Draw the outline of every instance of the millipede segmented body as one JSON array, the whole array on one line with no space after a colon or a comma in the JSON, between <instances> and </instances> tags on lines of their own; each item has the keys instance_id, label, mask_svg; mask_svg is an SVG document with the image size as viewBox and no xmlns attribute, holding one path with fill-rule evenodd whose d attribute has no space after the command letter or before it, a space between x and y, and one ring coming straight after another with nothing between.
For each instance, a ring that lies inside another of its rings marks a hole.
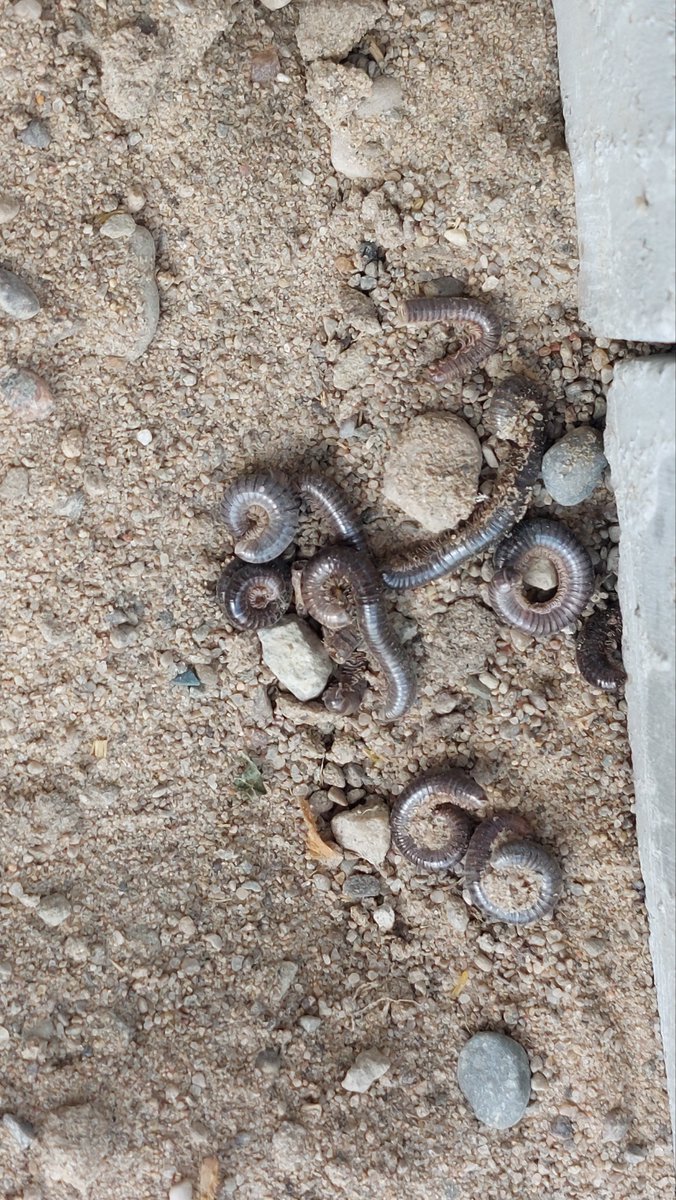
<instances>
[{"instance_id":1,"label":"millipede segmented body","mask_svg":"<svg viewBox=\"0 0 676 1200\"><path fill-rule=\"evenodd\" d=\"M554 520L534 519L521 522L496 548L494 559L496 571L489 588L490 601L496 613L509 624L531 635L549 635L564 629L580 615L591 595L594 584L594 573L589 553L566 526ZM525 590L524 576L533 561L544 557L552 563L557 575L557 587L553 596L542 601L530 600Z\"/></svg>"},{"instance_id":2,"label":"millipede segmented body","mask_svg":"<svg viewBox=\"0 0 676 1200\"><path fill-rule=\"evenodd\" d=\"M622 619L620 609L616 603L603 610L597 609L586 622L581 631L577 641L576 654L578 667L583 678L593 686L608 692L617 692L623 687L626 677L621 656L622 628Z\"/></svg>"},{"instance_id":3,"label":"millipede segmented body","mask_svg":"<svg viewBox=\"0 0 676 1200\"><path fill-rule=\"evenodd\" d=\"M477 812L486 805L486 796L482 788L463 771L452 767L428 772L413 780L397 798L390 816L390 826L394 847L407 859L423 869L435 871L451 868L463 857L470 842L473 823L468 811ZM413 818L424 808L432 806L443 815L449 830L448 839L441 848L433 848L420 844L411 837L409 830Z\"/></svg>"},{"instance_id":4,"label":"millipede segmented body","mask_svg":"<svg viewBox=\"0 0 676 1200\"><path fill-rule=\"evenodd\" d=\"M302 497L314 503L327 523L333 536L339 540L359 550L364 550L367 546L361 529L357 513L340 488L332 481L314 472L306 471L301 474L298 480L298 489Z\"/></svg>"},{"instance_id":5,"label":"millipede segmented body","mask_svg":"<svg viewBox=\"0 0 676 1200\"><path fill-rule=\"evenodd\" d=\"M423 586L450 573L500 539L524 516L530 501L532 488L539 475L544 447L544 429L541 412L542 395L528 380L513 376L498 386L490 407L501 415L499 427L515 445L514 453L499 469L490 498L480 503L469 518L455 529L421 541L396 554L392 562L383 565L382 574L386 586L394 590L406 590Z\"/></svg>"},{"instance_id":6,"label":"millipede segmented body","mask_svg":"<svg viewBox=\"0 0 676 1200\"><path fill-rule=\"evenodd\" d=\"M285 565L273 562L261 564L253 564L234 559L226 567L219 578L216 591L217 597L231 624L238 630L255 630L271 626L281 619L290 605L292 593L290 573Z\"/></svg>"},{"instance_id":7,"label":"millipede segmented body","mask_svg":"<svg viewBox=\"0 0 676 1200\"><path fill-rule=\"evenodd\" d=\"M450 322L468 330L472 340L456 352L441 359L428 368L428 374L432 381L439 384L461 377L476 368L499 347L501 332L501 323L498 317L484 305L470 298L440 296L436 297L417 297L406 300L400 306L400 318L407 323Z\"/></svg>"},{"instance_id":8,"label":"millipede segmented body","mask_svg":"<svg viewBox=\"0 0 676 1200\"><path fill-rule=\"evenodd\" d=\"M281 472L261 471L239 477L226 491L221 502L221 514L235 543L234 548L236 555L245 561L255 563L267 562L279 556L292 542L297 532L299 517L299 502L291 481Z\"/></svg>"},{"instance_id":9,"label":"millipede segmented body","mask_svg":"<svg viewBox=\"0 0 676 1200\"><path fill-rule=\"evenodd\" d=\"M359 710L367 688L367 683L364 674L368 667L368 660L363 650L363 640L356 626L351 625L337 630L330 630L327 626L323 628L324 645L333 661L337 663L336 679L329 684L322 695L322 700L327 710L338 715L352 715Z\"/></svg>"},{"instance_id":10,"label":"millipede segmented body","mask_svg":"<svg viewBox=\"0 0 676 1200\"><path fill-rule=\"evenodd\" d=\"M346 546L327 547L307 563L301 583L303 597L310 613L316 620L334 630L339 629L355 621L367 652L375 661L386 680L386 702L381 717L388 721L398 718L408 710L415 698L415 681L412 668L395 636L388 620L385 608L382 581L376 568L366 553Z\"/></svg>"},{"instance_id":11,"label":"millipede segmented body","mask_svg":"<svg viewBox=\"0 0 676 1200\"><path fill-rule=\"evenodd\" d=\"M532 839L530 826L522 817L513 813L498 813L477 827L470 840L465 863L465 892L469 901L494 920L517 925L529 925L540 919L553 909L561 893L562 879L560 867L549 853ZM493 899L490 893L490 876L495 881L508 874L534 876L539 879L539 890L536 900L518 907L508 907Z\"/></svg>"}]
</instances>

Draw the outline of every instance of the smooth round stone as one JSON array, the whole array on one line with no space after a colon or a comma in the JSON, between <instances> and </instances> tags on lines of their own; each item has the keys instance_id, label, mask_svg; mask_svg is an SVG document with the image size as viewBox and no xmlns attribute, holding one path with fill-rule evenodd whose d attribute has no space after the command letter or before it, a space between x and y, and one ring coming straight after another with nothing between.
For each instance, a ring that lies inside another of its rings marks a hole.
<instances>
[{"instance_id":1,"label":"smooth round stone","mask_svg":"<svg viewBox=\"0 0 676 1200\"><path fill-rule=\"evenodd\" d=\"M26 320L35 316L40 311L40 304L36 295L28 285L11 271L0 268L0 309L9 316L17 320Z\"/></svg>"},{"instance_id":2,"label":"smooth round stone","mask_svg":"<svg viewBox=\"0 0 676 1200\"><path fill-rule=\"evenodd\" d=\"M531 1074L528 1056L522 1047L512 1039L498 1032L482 1032L473 1036L462 1049L458 1058L457 1075L459 1087L479 1121L492 1128L505 1129L515 1125L522 1118L529 1102L531 1087Z\"/></svg>"},{"instance_id":3,"label":"smooth round stone","mask_svg":"<svg viewBox=\"0 0 676 1200\"><path fill-rule=\"evenodd\" d=\"M101 226L100 231L101 235L109 238L113 240L129 240L135 233L137 228L136 223L131 215L123 213L116 213L109 217Z\"/></svg>"},{"instance_id":4,"label":"smooth round stone","mask_svg":"<svg viewBox=\"0 0 676 1200\"><path fill-rule=\"evenodd\" d=\"M601 482L607 462L603 452L603 442L601 433L589 426L580 426L571 430L547 451L542 461L542 476L545 487L555 501L564 506L573 506L587 499Z\"/></svg>"}]
</instances>

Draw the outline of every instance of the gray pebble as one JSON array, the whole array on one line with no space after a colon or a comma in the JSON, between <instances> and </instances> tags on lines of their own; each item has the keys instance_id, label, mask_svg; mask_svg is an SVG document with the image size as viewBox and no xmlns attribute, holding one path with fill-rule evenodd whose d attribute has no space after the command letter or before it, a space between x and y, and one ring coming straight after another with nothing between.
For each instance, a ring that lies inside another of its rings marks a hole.
<instances>
[{"instance_id":1,"label":"gray pebble","mask_svg":"<svg viewBox=\"0 0 676 1200\"><path fill-rule=\"evenodd\" d=\"M0 372L0 400L8 406L16 419L25 422L40 421L49 416L53 408L54 400L51 390L45 382L33 372L27 369L7 368Z\"/></svg>"},{"instance_id":2,"label":"gray pebble","mask_svg":"<svg viewBox=\"0 0 676 1200\"><path fill-rule=\"evenodd\" d=\"M68 496L59 498L56 503L54 508L55 514L71 520L76 520L81 516L84 509L86 500L84 492L79 489Z\"/></svg>"},{"instance_id":3,"label":"gray pebble","mask_svg":"<svg viewBox=\"0 0 676 1200\"><path fill-rule=\"evenodd\" d=\"M125 647L136 641L138 632L135 626L127 622L115 626L111 631L110 638L111 645L118 650Z\"/></svg>"},{"instance_id":4,"label":"gray pebble","mask_svg":"<svg viewBox=\"0 0 676 1200\"><path fill-rule=\"evenodd\" d=\"M346 1090L351 1092L362 1093L366 1092L373 1083L384 1075L390 1068L390 1060L377 1049L373 1048L364 1051L358 1055L353 1065L348 1071L343 1080L341 1086Z\"/></svg>"},{"instance_id":5,"label":"gray pebble","mask_svg":"<svg viewBox=\"0 0 676 1200\"><path fill-rule=\"evenodd\" d=\"M627 1133L630 1125L630 1117L620 1107L615 1107L607 1112L604 1119L601 1137L601 1141L618 1143L623 1140Z\"/></svg>"},{"instance_id":6,"label":"gray pebble","mask_svg":"<svg viewBox=\"0 0 676 1200\"><path fill-rule=\"evenodd\" d=\"M6 1112L2 1118L2 1123L6 1130L22 1150L28 1149L36 1136L36 1131L31 1123Z\"/></svg>"},{"instance_id":7,"label":"gray pebble","mask_svg":"<svg viewBox=\"0 0 676 1200\"><path fill-rule=\"evenodd\" d=\"M350 899L359 900L378 896L382 890L380 881L373 876L361 874L356 874L349 877L345 882L343 889L343 895Z\"/></svg>"},{"instance_id":8,"label":"gray pebble","mask_svg":"<svg viewBox=\"0 0 676 1200\"><path fill-rule=\"evenodd\" d=\"M568 1117L560 1115L553 1119L550 1125L551 1132L556 1137L562 1140L568 1140L572 1138L573 1134L573 1126L571 1121Z\"/></svg>"},{"instance_id":9,"label":"gray pebble","mask_svg":"<svg viewBox=\"0 0 676 1200\"><path fill-rule=\"evenodd\" d=\"M9 316L16 320L26 320L35 316L40 311L40 304L33 290L13 272L0 268L0 309Z\"/></svg>"},{"instance_id":10,"label":"gray pebble","mask_svg":"<svg viewBox=\"0 0 676 1200\"><path fill-rule=\"evenodd\" d=\"M648 1155L648 1148L638 1143L629 1143L626 1147L624 1155L626 1162L631 1165L636 1165L644 1160Z\"/></svg>"},{"instance_id":11,"label":"gray pebble","mask_svg":"<svg viewBox=\"0 0 676 1200\"><path fill-rule=\"evenodd\" d=\"M15 197L7 193L0 194L0 224L11 222L18 215L20 208L20 201Z\"/></svg>"},{"instance_id":12,"label":"gray pebble","mask_svg":"<svg viewBox=\"0 0 676 1200\"><path fill-rule=\"evenodd\" d=\"M465 1044L458 1057L457 1076L460 1089L480 1122L492 1128L505 1129L514 1125L523 1117L529 1101L531 1088L531 1075L528 1057L525 1051L517 1042L503 1034L491 1031L476 1034Z\"/></svg>"},{"instance_id":13,"label":"gray pebble","mask_svg":"<svg viewBox=\"0 0 676 1200\"><path fill-rule=\"evenodd\" d=\"M307 1015L299 1017L299 1024L304 1031L309 1034L315 1034L321 1025L321 1018L317 1016Z\"/></svg>"},{"instance_id":14,"label":"gray pebble","mask_svg":"<svg viewBox=\"0 0 676 1200\"><path fill-rule=\"evenodd\" d=\"M28 495L30 487L30 478L28 470L22 467L13 467L8 470L4 478L0 484L0 498L8 501L11 503L18 503Z\"/></svg>"},{"instance_id":15,"label":"gray pebble","mask_svg":"<svg viewBox=\"0 0 676 1200\"><path fill-rule=\"evenodd\" d=\"M63 923L70 915L72 910L69 902L65 896L59 893L55 893L43 897L40 901L37 910L38 917L47 925L51 927L56 927Z\"/></svg>"},{"instance_id":16,"label":"gray pebble","mask_svg":"<svg viewBox=\"0 0 676 1200\"><path fill-rule=\"evenodd\" d=\"M38 119L33 119L29 123L17 136L18 140L28 147L39 149L46 149L50 145L52 138L48 127L46 123Z\"/></svg>"},{"instance_id":17,"label":"gray pebble","mask_svg":"<svg viewBox=\"0 0 676 1200\"><path fill-rule=\"evenodd\" d=\"M543 459L542 476L545 487L555 501L564 506L576 505L589 497L600 483L607 463L603 451L603 441L601 433L589 426L581 426L571 430L548 450Z\"/></svg>"},{"instance_id":18,"label":"gray pebble","mask_svg":"<svg viewBox=\"0 0 676 1200\"><path fill-rule=\"evenodd\" d=\"M256 1068L263 1074L269 1077L273 1077L279 1074L281 1067L281 1056L279 1052L273 1049L266 1049L261 1051L256 1055L255 1064Z\"/></svg>"},{"instance_id":19,"label":"gray pebble","mask_svg":"<svg viewBox=\"0 0 676 1200\"><path fill-rule=\"evenodd\" d=\"M178 674L171 681L173 685L188 688L197 688L202 686L201 681L195 671L189 668Z\"/></svg>"}]
</instances>

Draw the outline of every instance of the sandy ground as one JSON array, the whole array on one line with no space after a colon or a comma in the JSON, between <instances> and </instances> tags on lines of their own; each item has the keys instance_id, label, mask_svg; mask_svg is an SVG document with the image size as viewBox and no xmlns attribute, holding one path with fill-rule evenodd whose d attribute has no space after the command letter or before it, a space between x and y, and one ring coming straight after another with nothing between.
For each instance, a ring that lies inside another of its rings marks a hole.
<instances>
[{"instance_id":1,"label":"sandy ground","mask_svg":"<svg viewBox=\"0 0 676 1200\"><path fill-rule=\"evenodd\" d=\"M212 597L229 539L212 514L224 484L252 462L321 465L352 494L377 552L412 529L382 497L383 457L409 415L440 407L465 414L484 439L480 405L491 380L525 369L547 389L550 438L579 421L603 425L605 387L625 346L595 343L576 318L574 194L560 115L552 12L543 0L390 3L372 30L385 72L401 81L403 107L387 117L388 177L359 183L333 173L327 128L306 102L307 69L295 41L297 2L276 13L245 2L184 80L159 84L146 115L133 122L112 115L101 94L101 44L133 18L151 38L177 23L187 5L68 2L45 1L40 21L20 20L6 3L0 17L2 190L21 199L18 216L0 227L1 262L35 287L43 309L31 322L1 321L2 360L30 367L49 380L57 400L49 420L24 425L2 412L2 474L24 468L2 492L2 824L0 834L0 1107L35 1126L27 1150L0 1126L0 1194L8 1200L160 1200L179 1179L196 1181L204 1158L218 1158L220 1196L246 1200L476 1200L630 1200L673 1195L667 1108L634 820L624 705L581 684L569 635L538 644L512 636L486 612L483 563L396 603L421 675L421 704L394 729L377 725L373 691L360 717L332 720L285 697L261 663L257 639L230 631ZM392 856L380 873L349 855L334 869L306 857L299 797L337 785L349 804L364 795L391 798L417 770L446 761L471 768L496 806L518 807L562 861L567 891L552 920L524 931L491 925L464 909L457 878L432 879ZM437 276L457 276L471 294L489 299L506 321L502 350L462 387L438 392L420 378L444 338L395 328L396 303ZM108 259L97 229L106 212L133 209L155 238L162 319L149 349L135 364L97 344ZM531 1107L518 1127L498 1134L479 1126L456 1088L454 1065L468 1035L486 1027L511 1032L529 1052L535 1076ZM617 533L612 492L604 489L565 516L593 553L601 595L614 587ZM379 322L359 330L350 315L364 242L378 238L368 192L396 228L372 297ZM397 922L384 933L371 916L379 900L346 901L342 884L356 869L377 877ZM340 1088L347 1068L370 1046L390 1059L390 1071L363 1096ZM251 57L274 44L281 78L253 85ZM33 116L46 121L53 141L42 151L15 138ZM335 361L357 345L353 386L336 388ZM201 690L171 684L188 667L199 673ZM318 545L319 530L306 521L303 549ZM557 513L541 488L534 509ZM249 787L252 760L263 782Z\"/></svg>"}]
</instances>

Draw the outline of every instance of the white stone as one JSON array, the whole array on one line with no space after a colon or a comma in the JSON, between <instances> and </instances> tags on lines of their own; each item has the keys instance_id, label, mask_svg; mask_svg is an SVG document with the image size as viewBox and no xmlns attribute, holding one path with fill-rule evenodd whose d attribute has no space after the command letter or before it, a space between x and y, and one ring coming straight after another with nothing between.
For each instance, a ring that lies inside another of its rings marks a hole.
<instances>
[{"instance_id":1,"label":"white stone","mask_svg":"<svg viewBox=\"0 0 676 1200\"><path fill-rule=\"evenodd\" d=\"M269 10L274 11L278 10L286 6L291 0L261 0L262 5Z\"/></svg>"},{"instance_id":2,"label":"white stone","mask_svg":"<svg viewBox=\"0 0 676 1200\"><path fill-rule=\"evenodd\" d=\"M261 643L263 660L282 685L301 701L311 700L320 695L326 686L332 671L332 663L321 641L306 622L293 616L281 619L274 627L258 631L258 636Z\"/></svg>"},{"instance_id":3,"label":"white stone","mask_svg":"<svg viewBox=\"0 0 676 1200\"><path fill-rule=\"evenodd\" d=\"M448 229L443 233L444 238L452 245L459 248L464 248L468 242L467 234L462 229Z\"/></svg>"},{"instance_id":4,"label":"white stone","mask_svg":"<svg viewBox=\"0 0 676 1200\"><path fill-rule=\"evenodd\" d=\"M390 1068L391 1063L388 1058L377 1049L373 1048L364 1051L358 1055L353 1065L348 1071L343 1080L341 1086L347 1091L359 1093L365 1093L373 1083L383 1076Z\"/></svg>"},{"instance_id":5,"label":"white stone","mask_svg":"<svg viewBox=\"0 0 676 1200\"><path fill-rule=\"evenodd\" d=\"M389 849L391 839L388 807L382 804L370 802L342 812L336 815L331 822L331 829L336 840L340 846L357 854L366 861L375 866L382 865Z\"/></svg>"},{"instance_id":6,"label":"white stone","mask_svg":"<svg viewBox=\"0 0 676 1200\"><path fill-rule=\"evenodd\" d=\"M5 1113L2 1118L2 1124L7 1131L22 1151L28 1149L34 1140L36 1135L34 1127L28 1122L9 1113Z\"/></svg>"},{"instance_id":7,"label":"white stone","mask_svg":"<svg viewBox=\"0 0 676 1200\"><path fill-rule=\"evenodd\" d=\"M346 391L363 383L372 361L372 357L368 350L359 342L355 342L339 355L333 369L333 383L335 388L342 391Z\"/></svg>"},{"instance_id":8,"label":"white stone","mask_svg":"<svg viewBox=\"0 0 676 1200\"><path fill-rule=\"evenodd\" d=\"M378 927L384 932L390 932L394 926L395 920L395 913L393 908L388 904L384 904L374 910L373 914L373 918Z\"/></svg>"},{"instance_id":9,"label":"white stone","mask_svg":"<svg viewBox=\"0 0 676 1200\"><path fill-rule=\"evenodd\" d=\"M567 142L574 170L580 251L579 306L581 318L597 336L671 343L676 339L674 183L674 53L672 0L553 0L557 23L560 79Z\"/></svg>"},{"instance_id":10,"label":"white stone","mask_svg":"<svg viewBox=\"0 0 676 1200\"><path fill-rule=\"evenodd\" d=\"M331 133L331 161L335 171L353 180L366 179L374 177L381 173L378 149L367 144L356 148L342 132L334 129Z\"/></svg>"},{"instance_id":11,"label":"white stone","mask_svg":"<svg viewBox=\"0 0 676 1200\"><path fill-rule=\"evenodd\" d=\"M20 201L7 193L0 195L0 224L9 223L17 216L20 210Z\"/></svg>"},{"instance_id":12,"label":"white stone","mask_svg":"<svg viewBox=\"0 0 676 1200\"><path fill-rule=\"evenodd\" d=\"M151 444L153 439L151 431L145 428L139 431L138 431L136 436L138 441L142 446L147 447Z\"/></svg>"},{"instance_id":13,"label":"white stone","mask_svg":"<svg viewBox=\"0 0 676 1200\"><path fill-rule=\"evenodd\" d=\"M171 1186L168 1193L169 1200L192 1200L193 1194L193 1187L190 1181L184 1180Z\"/></svg>"},{"instance_id":14,"label":"white stone","mask_svg":"<svg viewBox=\"0 0 676 1200\"><path fill-rule=\"evenodd\" d=\"M20 0L10 9L14 17L22 21L37 21L41 18L42 9L39 0Z\"/></svg>"},{"instance_id":15,"label":"white stone","mask_svg":"<svg viewBox=\"0 0 676 1200\"><path fill-rule=\"evenodd\" d=\"M676 359L666 355L618 363L608 397L605 449L610 466L620 523L618 590L623 619L623 658L627 673L626 696L635 785L637 833L650 927L650 937L672 1113L672 1129L676 1130L676 945L673 934L676 921L676 833L673 793L676 774L674 676L676 653L674 643L675 600L676 508L675 484L676 430L674 399L676 388Z\"/></svg>"},{"instance_id":16,"label":"white stone","mask_svg":"<svg viewBox=\"0 0 676 1200\"><path fill-rule=\"evenodd\" d=\"M423 414L412 419L388 455L383 480L383 492L386 498L429 531L435 533L452 528L470 515L476 505L482 454L480 442L474 430L458 415L443 411Z\"/></svg>"},{"instance_id":17,"label":"white stone","mask_svg":"<svg viewBox=\"0 0 676 1200\"><path fill-rule=\"evenodd\" d=\"M43 897L38 906L37 910L37 914L44 923L51 927L56 927L62 924L70 915L72 910L70 904L65 896L61 894L55 893Z\"/></svg>"},{"instance_id":18,"label":"white stone","mask_svg":"<svg viewBox=\"0 0 676 1200\"><path fill-rule=\"evenodd\" d=\"M136 223L131 215L123 213L117 213L112 215L100 226L100 234L113 240L129 240L135 233L137 228Z\"/></svg>"},{"instance_id":19,"label":"white stone","mask_svg":"<svg viewBox=\"0 0 676 1200\"><path fill-rule=\"evenodd\" d=\"M0 1025L0 1046L6 1045L10 1041L10 1036L9 1032L6 1027Z\"/></svg>"},{"instance_id":20,"label":"white stone","mask_svg":"<svg viewBox=\"0 0 676 1200\"><path fill-rule=\"evenodd\" d=\"M382 115L400 106L402 102L403 96L401 85L398 80L391 76L382 75L376 77L373 81L371 93L359 106L355 111L358 118L370 118Z\"/></svg>"}]
</instances>

